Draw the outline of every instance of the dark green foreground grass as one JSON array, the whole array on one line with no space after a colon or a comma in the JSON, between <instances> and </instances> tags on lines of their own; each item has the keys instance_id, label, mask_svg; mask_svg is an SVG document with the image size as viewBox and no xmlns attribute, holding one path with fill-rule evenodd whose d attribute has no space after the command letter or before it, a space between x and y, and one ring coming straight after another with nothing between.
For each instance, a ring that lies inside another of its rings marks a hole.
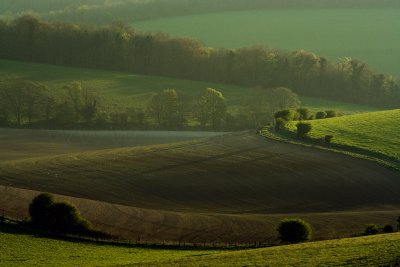
<instances>
[{"instance_id":1,"label":"dark green foreground grass","mask_svg":"<svg viewBox=\"0 0 400 267\"><path fill-rule=\"evenodd\" d=\"M42 237L25 232L21 232L13 228L0 226L0 266L127 266L146 265L169 266L173 265L186 266L266 266L379 266L400 263L400 233L317 242L306 243L297 245L281 246L268 248L237 250L189 250L146 248L140 248L132 246L119 246L100 243L77 241L73 242L64 240Z\"/></svg>"}]
</instances>

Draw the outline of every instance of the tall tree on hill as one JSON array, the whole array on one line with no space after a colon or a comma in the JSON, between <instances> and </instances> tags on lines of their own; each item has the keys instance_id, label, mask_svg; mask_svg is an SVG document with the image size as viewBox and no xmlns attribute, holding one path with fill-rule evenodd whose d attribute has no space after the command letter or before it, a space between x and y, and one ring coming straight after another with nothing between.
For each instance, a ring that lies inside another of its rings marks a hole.
<instances>
[{"instance_id":1,"label":"tall tree on hill","mask_svg":"<svg viewBox=\"0 0 400 267\"><path fill-rule=\"evenodd\" d=\"M212 88L207 88L204 94L200 96L196 104L195 111L195 115L198 120L203 127L210 123L216 129L221 123L226 114L227 108L225 99L222 93Z\"/></svg>"},{"instance_id":2,"label":"tall tree on hill","mask_svg":"<svg viewBox=\"0 0 400 267\"><path fill-rule=\"evenodd\" d=\"M34 115L39 109L39 105L44 95L45 86L41 84L36 82L28 81L20 80L22 81L14 81L2 83L0 86L0 95L1 101L7 109L12 114L16 121L17 125L21 125L26 117L30 124Z\"/></svg>"},{"instance_id":3,"label":"tall tree on hill","mask_svg":"<svg viewBox=\"0 0 400 267\"><path fill-rule=\"evenodd\" d=\"M179 99L178 94L175 89L168 89L154 95L148 104L147 109L149 113L156 121L159 126L163 125L169 127L169 128L173 127L177 127L181 125L183 121L182 122L182 117L180 111L180 103Z\"/></svg>"}]
</instances>

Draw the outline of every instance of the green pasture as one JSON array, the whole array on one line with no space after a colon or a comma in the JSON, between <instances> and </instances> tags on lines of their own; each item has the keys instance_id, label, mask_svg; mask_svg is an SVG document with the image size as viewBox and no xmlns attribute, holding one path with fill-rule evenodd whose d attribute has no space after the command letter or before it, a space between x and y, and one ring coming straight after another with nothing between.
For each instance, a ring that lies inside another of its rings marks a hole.
<instances>
[{"instance_id":1,"label":"green pasture","mask_svg":"<svg viewBox=\"0 0 400 267\"><path fill-rule=\"evenodd\" d=\"M334 118L309 121L312 125L312 129L309 136L316 139L322 138L326 135L330 135L334 136L332 143L352 148L365 150L370 152L377 153L396 160L400 160L400 135L399 131L400 119L400 110L392 110L388 111L383 111L359 114ZM296 122L292 122L289 127L292 132L296 132Z\"/></svg>"},{"instance_id":2,"label":"green pasture","mask_svg":"<svg viewBox=\"0 0 400 267\"><path fill-rule=\"evenodd\" d=\"M141 31L165 32L175 36L184 36L193 37L202 41L208 46L215 47L236 48L245 46L264 45L273 48L277 48L289 51L304 49L329 58L335 60L341 57L351 57L359 59L367 63L377 71L400 76L400 35L396 33L400 32L400 9L392 8L357 8L339 9L335 8L317 9L306 8L304 9L276 9L252 11L225 12L156 19L132 23L133 27Z\"/></svg>"}]
</instances>

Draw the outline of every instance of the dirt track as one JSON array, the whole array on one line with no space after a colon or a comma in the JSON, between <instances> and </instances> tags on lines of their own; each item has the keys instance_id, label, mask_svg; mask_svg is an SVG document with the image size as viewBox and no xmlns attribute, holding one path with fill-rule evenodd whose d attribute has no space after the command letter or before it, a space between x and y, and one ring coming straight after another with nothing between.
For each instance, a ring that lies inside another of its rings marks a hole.
<instances>
[{"instance_id":1,"label":"dirt track","mask_svg":"<svg viewBox=\"0 0 400 267\"><path fill-rule=\"evenodd\" d=\"M0 163L0 184L93 199L143 208L169 211L256 214L299 212L325 212L330 211L392 209L400 206L400 176L398 172L392 171L371 162L342 155L273 141L248 133L239 133L213 138L166 145L118 149L91 152L59 157L52 157L13 162Z\"/></svg>"}]
</instances>

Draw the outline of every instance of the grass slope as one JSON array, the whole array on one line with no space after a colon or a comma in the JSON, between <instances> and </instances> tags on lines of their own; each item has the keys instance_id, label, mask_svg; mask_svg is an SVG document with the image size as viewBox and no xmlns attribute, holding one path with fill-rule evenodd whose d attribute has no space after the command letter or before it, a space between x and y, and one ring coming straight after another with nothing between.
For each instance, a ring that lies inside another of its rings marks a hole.
<instances>
[{"instance_id":1,"label":"grass slope","mask_svg":"<svg viewBox=\"0 0 400 267\"><path fill-rule=\"evenodd\" d=\"M129 107L139 108L143 108L151 97L153 93L159 92L164 89L173 88L186 95L194 97L200 94L208 87L215 88L222 91L227 100L227 104L231 110L235 110L241 103L248 90L247 88L236 86L186 80L180 80L162 77L148 76L117 72L87 69L38 64L4 60L0 60L0 79L22 79L38 81L44 83L60 94L62 87L73 81L78 81L82 82L84 86L98 93L102 100L102 104L108 108L113 109L117 109ZM310 98L305 98L304 101L307 107L318 110L323 107L325 109L333 109L347 114L351 113L373 111L374 108L367 107L331 101L327 101Z\"/></svg>"},{"instance_id":2,"label":"grass slope","mask_svg":"<svg viewBox=\"0 0 400 267\"><path fill-rule=\"evenodd\" d=\"M400 248L400 234L381 235L375 236L319 242L268 248L232 251L226 250L168 250L114 246L94 243L72 242L40 237L27 233L19 233L12 229L0 227L1 250L0 261L1 266L47 266L51 265L64 266L129 266L146 265L169 266L175 265L184 266L246 266L250 265L275 266L375 266L395 263L399 261L398 252Z\"/></svg>"},{"instance_id":3,"label":"grass slope","mask_svg":"<svg viewBox=\"0 0 400 267\"><path fill-rule=\"evenodd\" d=\"M335 60L340 57L348 56L360 59L379 71L400 76L400 61L396 59L400 56L400 37L393 34L400 31L400 22L397 18L400 14L400 8L375 8L367 9L359 8L339 9L335 8L325 9L306 9L279 9L252 11L214 13L153 20L132 23L135 28L142 31L160 31L169 33L174 36L188 36L197 38L212 47L237 47L261 44L290 51L300 49L308 50Z\"/></svg>"},{"instance_id":4,"label":"grass slope","mask_svg":"<svg viewBox=\"0 0 400 267\"><path fill-rule=\"evenodd\" d=\"M391 110L389 111L384 111L352 115L328 119L310 121L313 127L309 135L312 138L318 139L328 135L333 135L334 138L332 143L338 145L347 147L356 151L360 150L364 150L366 154L371 153L376 153L379 160L379 154L383 157L391 158L398 162L400 161L400 136L399 132L400 118L400 110ZM291 123L290 130L295 132L295 123Z\"/></svg>"}]
</instances>

